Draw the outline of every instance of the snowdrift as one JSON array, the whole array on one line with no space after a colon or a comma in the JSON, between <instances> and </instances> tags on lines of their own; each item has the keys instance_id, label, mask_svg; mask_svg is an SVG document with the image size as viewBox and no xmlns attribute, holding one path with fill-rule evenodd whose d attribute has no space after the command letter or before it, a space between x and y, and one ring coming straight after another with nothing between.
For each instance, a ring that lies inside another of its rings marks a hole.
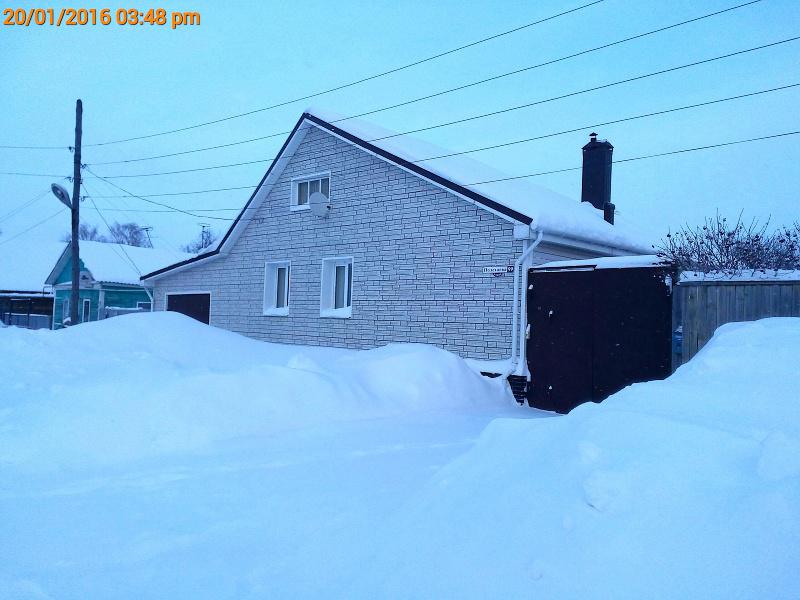
<instances>
[{"instance_id":1,"label":"snowdrift","mask_svg":"<svg viewBox=\"0 0 800 600\"><path fill-rule=\"evenodd\" d=\"M215 442L272 433L293 428L319 426L329 422L390 417L416 411L475 408L514 402L502 384L478 376L459 357L428 345L399 344L366 351L297 347L259 342L197 322L180 314L164 312L128 315L55 332L6 328L0 336L0 465L39 469L62 468L73 469L183 452L208 451Z\"/></svg>"},{"instance_id":2,"label":"snowdrift","mask_svg":"<svg viewBox=\"0 0 800 600\"><path fill-rule=\"evenodd\" d=\"M800 588L800 391L800 319L774 319L725 325L699 354L667 380L630 386L600 405L584 405L563 418L526 421L502 418L491 423L469 452L440 471L434 481L381 533L375 561L355 587L356 596L370 590L376 597L541 598L575 599L706 598L797 598Z\"/></svg>"}]
</instances>

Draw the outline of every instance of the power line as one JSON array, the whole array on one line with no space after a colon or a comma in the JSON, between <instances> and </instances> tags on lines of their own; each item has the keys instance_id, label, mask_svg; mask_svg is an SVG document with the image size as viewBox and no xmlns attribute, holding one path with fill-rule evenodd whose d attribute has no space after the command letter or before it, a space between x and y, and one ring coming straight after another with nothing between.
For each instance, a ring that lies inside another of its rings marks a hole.
<instances>
[{"instance_id":1,"label":"power line","mask_svg":"<svg viewBox=\"0 0 800 600\"><path fill-rule=\"evenodd\" d=\"M0 216L0 223L4 222L28 208L40 200L52 191L50 189L49 187L43 191L39 194L33 198L16 207L4 215Z\"/></svg>"},{"instance_id":2,"label":"power line","mask_svg":"<svg viewBox=\"0 0 800 600\"><path fill-rule=\"evenodd\" d=\"M118 208L110 210L125 212L131 214L138 215L139 217L143 217L142 213L147 211L133 209L121 196L120 198L127 209L120 209ZM173 253L176 257L180 255L180 251L170 240L165 237L159 237L164 243L168 250ZM99 197L96 195L90 195L86 197L92 198L92 202L99 214L100 207L99 209L94 202L94 198ZM86 187L84 178L82 181L85 190L88 195L88 187ZM105 185L110 186L109 182L107 182L100 180ZM164 209L164 212L175 212L172 210L168 209Z\"/></svg>"},{"instance_id":3,"label":"power line","mask_svg":"<svg viewBox=\"0 0 800 600\"><path fill-rule=\"evenodd\" d=\"M417 66L422 64L484 43L555 19L576 12L603 2L605 0L593 0L592 2L501 32L431 56L340 85L246 112L231 115L221 118L179 128L138 136L92 144L87 146L100 146L150 138L194 129L235 119L263 112L351 87ZM752 4L761 0L753 0L747 4Z\"/></svg>"},{"instance_id":4,"label":"power line","mask_svg":"<svg viewBox=\"0 0 800 600\"><path fill-rule=\"evenodd\" d=\"M773 88L677 107L613 120L599 123L593 123L528 138L439 155L411 161L416 164L434 160L520 144L589 129L681 111L751 97L798 87L800 83L795 83ZM148 177L178 174L235 167L270 162L286 157L277 156L277 157L187 169L147 173L110 175L104 176L103 179L110 179ZM385 138L378 138L374 140L366 140L367 142L376 141ZM296 153L295 157L305 155L302 153ZM99 177L94 172L90 171L94 176Z\"/></svg>"},{"instance_id":5,"label":"power line","mask_svg":"<svg viewBox=\"0 0 800 600\"><path fill-rule=\"evenodd\" d=\"M88 167L85 168L95 177L104 181L110 185L132 197L137 198L146 202L152 204L173 210L197 218L205 218L221 220L228 220L221 217L217 217L208 215L200 215L162 203L155 201L149 199L135 194L110 181L105 177L100 176L95 173Z\"/></svg>"},{"instance_id":6,"label":"power line","mask_svg":"<svg viewBox=\"0 0 800 600\"><path fill-rule=\"evenodd\" d=\"M51 220L62 213L67 209L63 206L59 211L40 221L28 228L7 239L0 241L0 245L4 245L36 228Z\"/></svg>"},{"instance_id":7,"label":"power line","mask_svg":"<svg viewBox=\"0 0 800 600\"><path fill-rule=\"evenodd\" d=\"M110 207L100 207L107 212L135 212L136 214L147 213L171 213L175 210L167 209L141 209L134 211L129 209L125 209ZM237 207L221 208L213 208L209 209L201 208L187 208L183 210L194 212L215 212L236 211L241 210L241 206ZM94 198L100 198L100 196L94 196Z\"/></svg>"},{"instance_id":8,"label":"power line","mask_svg":"<svg viewBox=\"0 0 800 600\"><path fill-rule=\"evenodd\" d=\"M736 145L796 135L800 134L800 130L788 132L713 144L681 149L670 151L611 161L616 164L625 163L661 157ZM582 166L572 167L538 172L522 175L499 178L463 184L464 186L469 187L499 182L523 179L537 177L547 175L582 170ZM243 217L239 222L250 222L255 216ZM219 220L234 221L237 219L231 218L220 218ZM217 209L220 210L230 210L228 209Z\"/></svg>"},{"instance_id":9,"label":"power line","mask_svg":"<svg viewBox=\"0 0 800 600\"><path fill-rule=\"evenodd\" d=\"M18 146L14 145L0 145L0 149L11 149L42 150L69 150L71 147L67 145L61 146L28 146L22 145Z\"/></svg>"},{"instance_id":10,"label":"power line","mask_svg":"<svg viewBox=\"0 0 800 600\"><path fill-rule=\"evenodd\" d=\"M147 197L159 197L168 196L191 195L225 191L252 189L258 186L257 185L241 186L222 188L217 188L201 190L177 192L150 194L144 195ZM126 198L130 195L96 195L95 198Z\"/></svg>"},{"instance_id":11,"label":"power line","mask_svg":"<svg viewBox=\"0 0 800 600\"><path fill-rule=\"evenodd\" d=\"M624 159L614 160L615 164L631 162L655 158L723 147L785 137L796 135L800 135L800 130L733 141L681 149L665 152L646 155ZM582 166L540 172L463 184L467 186L475 186L499 182L523 179L571 171L581 170ZM10 238L0 241L0 246L7 243L63 213L66 208L61 208L58 212L48 217ZM254 217L247 217L241 221L250 221ZM232 221L236 219L220 218L220 220ZM145 198L128 193L132 196L144 200ZM185 212L178 209L172 209L178 212ZM198 216L198 218L207 218L207 216ZM110 182L111 185L116 185Z\"/></svg>"},{"instance_id":12,"label":"power line","mask_svg":"<svg viewBox=\"0 0 800 600\"><path fill-rule=\"evenodd\" d=\"M126 259L132 265L134 269L139 275L141 277L142 273L125 249L123 243L111 243L110 246L113 251L121 258ZM90 195L87 188L86 188L81 181L81 184L87 194L87 198L89 199L98 215L106 226L110 234L114 235L108 222ZM118 253L118 249L122 251L124 257Z\"/></svg>"},{"instance_id":13,"label":"power line","mask_svg":"<svg viewBox=\"0 0 800 600\"><path fill-rule=\"evenodd\" d=\"M419 163L472 153L535 141L566 134L639 119L652 117L705 106L751 97L798 87L800 82L749 93L741 94L734 96L658 111L613 120L604 122L591 124L547 134L531 137L509 142L480 147L462 151L444 154L417 160L410 162Z\"/></svg>"},{"instance_id":14,"label":"power line","mask_svg":"<svg viewBox=\"0 0 800 600\"><path fill-rule=\"evenodd\" d=\"M706 59L696 61L624 79L579 90L527 103L447 122L434 124L429 126L397 133L374 139L368 141L376 141L440 128L510 112L568 98L587 93L641 80L749 53L796 41L800 36L789 38ZM132 163L178 156L241 145L290 134L290 130L237 141L164 154L128 159L89 163L95 166ZM379 108L368 112L332 120L329 122L334 124L390 109L396 104L389 107Z\"/></svg>"},{"instance_id":15,"label":"power line","mask_svg":"<svg viewBox=\"0 0 800 600\"><path fill-rule=\"evenodd\" d=\"M617 160L611 162L615 164L624 163L692 152L729 146L759 141L796 135L800 134L800 130L733 141L689 148ZM499 182L529 178L572 171L581 170L582 166L533 173L524 175L506 177L465 184L467 186L473 186Z\"/></svg>"},{"instance_id":16,"label":"power line","mask_svg":"<svg viewBox=\"0 0 800 600\"><path fill-rule=\"evenodd\" d=\"M398 137L471 121L510 112L591 92L676 71L687 68L704 64L774 46L799 40L800 36L791 38L756 47L743 50L712 58L694 62L657 71L617 81L541 100L455 120L388 135L368 140L372 142Z\"/></svg>"},{"instance_id":17,"label":"power line","mask_svg":"<svg viewBox=\"0 0 800 600\"><path fill-rule=\"evenodd\" d=\"M0 172L0 175L17 176L43 177L62 179L68 179L69 177L62 174L44 174L38 173L16 172Z\"/></svg>"}]
</instances>

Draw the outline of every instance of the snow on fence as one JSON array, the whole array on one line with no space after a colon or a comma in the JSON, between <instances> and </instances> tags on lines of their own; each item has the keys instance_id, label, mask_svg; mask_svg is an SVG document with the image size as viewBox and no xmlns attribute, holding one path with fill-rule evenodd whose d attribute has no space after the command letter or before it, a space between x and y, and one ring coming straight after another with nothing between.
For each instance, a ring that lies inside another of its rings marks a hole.
<instances>
[{"instance_id":1,"label":"snow on fence","mask_svg":"<svg viewBox=\"0 0 800 600\"><path fill-rule=\"evenodd\" d=\"M31 329L49 329L51 326L51 316L47 315L30 313L11 313L7 312L0 315L0 320L4 325L15 326Z\"/></svg>"},{"instance_id":2,"label":"snow on fence","mask_svg":"<svg viewBox=\"0 0 800 600\"><path fill-rule=\"evenodd\" d=\"M719 326L731 322L751 321L769 317L800 317L800 272L783 273L781 277L752 277L723 279L682 277L675 289L673 300L673 330L682 332L682 343L673 345L673 367L677 367L691 359L708 341Z\"/></svg>"}]
</instances>

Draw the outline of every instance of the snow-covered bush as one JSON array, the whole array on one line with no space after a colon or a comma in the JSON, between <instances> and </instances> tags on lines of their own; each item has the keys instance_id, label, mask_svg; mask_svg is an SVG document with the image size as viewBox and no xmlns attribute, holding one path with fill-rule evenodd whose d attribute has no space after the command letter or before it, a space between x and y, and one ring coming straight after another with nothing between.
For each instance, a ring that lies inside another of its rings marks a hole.
<instances>
[{"instance_id":1,"label":"snow-covered bush","mask_svg":"<svg viewBox=\"0 0 800 600\"><path fill-rule=\"evenodd\" d=\"M694 227L685 226L673 233L669 232L656 248L658 256L676 264L678 268L684 271L738 275L744 272L761 272L800 269L800 224L796 223L790 227L785 226L769 232L769 222L760 225L756 219L747 224L740 217L734 224L718 214L714 219L707 218L703 225Z\"/></svg>"}]
</instances>

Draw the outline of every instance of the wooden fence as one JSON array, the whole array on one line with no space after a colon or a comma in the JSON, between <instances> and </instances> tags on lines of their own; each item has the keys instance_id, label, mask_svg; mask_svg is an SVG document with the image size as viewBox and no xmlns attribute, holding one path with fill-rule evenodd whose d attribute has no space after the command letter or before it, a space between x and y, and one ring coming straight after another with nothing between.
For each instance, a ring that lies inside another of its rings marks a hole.
<instances>
[{"instance_id":1,"label":"wooden fence","mask_svg":"<svg viewBox=\"0 0 800 600\"><path fill-rule=\"evenodd\" d=\"M720 281L682 281L674 288L673 305L673 331L682 325L682 353L673 353L673 364L675 368L691 359L713 335L718 326L731 322L750 321L767 317L800 316L800 280L724 280Z\"/></svg>"}]
</instances>

